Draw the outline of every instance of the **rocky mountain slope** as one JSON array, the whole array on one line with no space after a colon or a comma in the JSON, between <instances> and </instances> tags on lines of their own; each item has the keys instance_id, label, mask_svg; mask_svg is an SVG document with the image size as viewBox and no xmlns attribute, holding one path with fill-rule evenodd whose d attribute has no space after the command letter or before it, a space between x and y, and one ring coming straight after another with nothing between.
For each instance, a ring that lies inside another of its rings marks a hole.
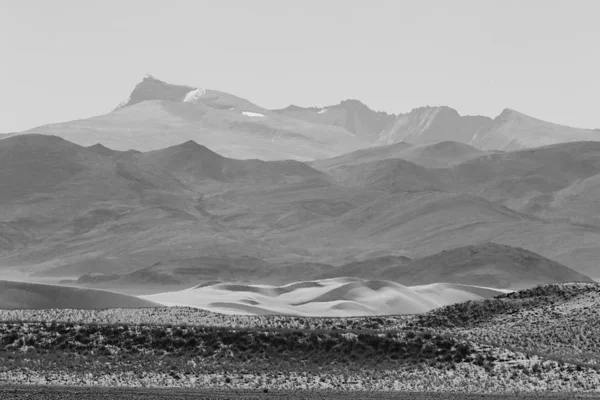
<instances>
[{"instance_id":1,"label":"rocky mountain slope","mask_svg":"<svg viewBox=\"0 0 600 400\"><path fill-rule=\"evenodd\" d=\"M477 132L486 131L493 121L489 117L475 116L460 116L457 111L449 107L423 107L417 108L406 114L400 115L388 128L381 132L377 140L377 144L391 144L399 142L406 142L414 144L433 144L446 141L453 141L465 143L469 143Z\"/></svg>"},{"instance_id":2,"label":"rocky mountain slope","mask_svg":"<svg viewBox=\"0 0 600 400\"><path fill-rule=\"evenodd\" d=\"M352 99L342 101L336 105L332 105L320 108L314 107L300 107L293 105L283 109L278 110L274 110L274 112L291 117L317 123L339 126L354 134L371 142L376 141L380 133L390 124L395 120L396 116L392 114L374 111L358 100Z\"/></svg>"},{"instance_id":3,"label":"rocky mountain slope","mask_svg":"<svg viewBox=\"0 0 600 400\"><path fill-rule=\"evenodd\" d=\"M511 109L506 109L494 119L481 116L460 116L457 111L451 108L445 107L423 107L415 109L406 114L399 115L393 123L379 134L376 143L381 145L405 142L421 145L426 144L433 144L446 141L453 141L468 144L480 150L516 150L570 142L600 140L596 131L569 127L555 124L537 119Z\"/></svg>"}]
</instances>

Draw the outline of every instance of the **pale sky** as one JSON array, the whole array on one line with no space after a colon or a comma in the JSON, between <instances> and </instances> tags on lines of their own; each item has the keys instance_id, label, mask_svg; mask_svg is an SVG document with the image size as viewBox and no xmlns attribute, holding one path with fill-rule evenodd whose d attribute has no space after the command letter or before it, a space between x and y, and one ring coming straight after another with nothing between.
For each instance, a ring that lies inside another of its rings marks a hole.
<instances>
[{"instance_id":1,"label":"pale sky","mask_svg":"<svg viewBox=\"0 0 600 400\"><path fill-rule=\"evenodd\" d=\"M547 121L585 128L600 128L600 0L470 0L306 0L300 1L272 0L101 0L0 0L0 132L18 131L49 123L78 119L109 112L130 93L147 72L164 81L224 91L243 97L265 108L282 108L292 103L303 106L320 106L339 103L342 99L357 98L373 109L401 113L423 105L449 105L464 114L496 115L508 107Z\"/></svg>"}]
</instances>

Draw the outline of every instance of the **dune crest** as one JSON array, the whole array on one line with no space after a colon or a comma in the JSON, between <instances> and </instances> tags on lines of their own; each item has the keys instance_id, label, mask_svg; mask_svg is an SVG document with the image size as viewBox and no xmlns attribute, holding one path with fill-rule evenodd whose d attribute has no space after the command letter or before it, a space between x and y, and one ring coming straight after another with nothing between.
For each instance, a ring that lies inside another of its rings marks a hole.
<instances>
[{"instance_id":1,"label":"dune crest","mask_svg":"<svg viewBox=\"0 0 600 400\"><path fill-rule=\"evenodd\" d=\"M0 280L0 309L96 309L119 308L132 308L163 307L164 305L132 296L119 293L100 290L76 288L72 287L55 285Z\"/></svg>"},{"instance_id":2,"label":"dune crest","mask_svg":"<svg viewBox=\"0 0 600 400\"><path fill-rule=\"evenodd\" d=\"M226 314L321 316L352 316L414 314L426 312L439 307L469 300L493 297L511 291L476 286L440 283L410 287L389 281L341 277L321 280L296 282L283 286L257 285L215 282L196 286L186 290L148 295L141 298L168 306L178 305L195 307Z\"/></svg>"}]
</instances>

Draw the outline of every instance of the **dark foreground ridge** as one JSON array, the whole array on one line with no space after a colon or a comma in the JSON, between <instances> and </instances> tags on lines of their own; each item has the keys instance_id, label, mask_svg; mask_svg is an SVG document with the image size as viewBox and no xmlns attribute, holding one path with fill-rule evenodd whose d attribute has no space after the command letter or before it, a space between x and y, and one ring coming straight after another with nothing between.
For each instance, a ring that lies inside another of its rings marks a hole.
<instances>
[{"instance_id":1,"label":"dark foreground ridge","mask_svg":"<svg viewBox=\"0 0 600 400\"><path fill-rule=\"evenodd\" d=\"M343 318L315 318L280 316L232 316L185 308L84 310L0 310L0 352L0 384L19 384L51 386L164 388L272 394L290 390L347 393L395 392L489 394L600 393L600 342L597 337L600 314L600 285L582 282L542 286L494 298L445 307L420 315Z\"/></svg>"},{"instance_id":2,"label":"dark foreground ridge","mask_svg":"<svg viewBox=\"0 0 600 400\"><path fill-rule=\"evenodd\" d=\"M244 390L177 389L146 388L142 389L120 388L93 388L50 386L0 386L0 397L4 400L19 400L26 399L47 400L98 400L103 399L142 400L185 400L189 399L202 400L223 400L227 399L244 400L258 399L323 400L361 399L386 400L390 399L405 400L526 400L546 399L550 400L577 399L593 399L595 395L579 394L558 394L554 393L513 395L499 395L428 393L409 392L403 393L375 393L371 392L351 393L339 393L328 391L272 391Z\"/></svg>"}]
</instances>

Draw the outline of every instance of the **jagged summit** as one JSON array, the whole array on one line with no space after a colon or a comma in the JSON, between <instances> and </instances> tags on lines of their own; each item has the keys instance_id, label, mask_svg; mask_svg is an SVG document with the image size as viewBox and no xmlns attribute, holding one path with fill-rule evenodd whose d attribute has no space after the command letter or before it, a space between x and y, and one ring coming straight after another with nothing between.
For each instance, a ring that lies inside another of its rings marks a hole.
<instances>
[{"instance_id":1,"label":"jagged summit","mask_svg":"<svg viewBox=\"0 0 600 400\"><path fill-rule=\"evenodd\" d=\"M146 74L141 82L136 85L130 96L118 105L116 109L118 109L133 105L144 101L153 100L184 101L189 93L199 89L194 87L183 85L176 85L165 82L149 74Z\"/></svg>"},{"instance_id":2,"label":"jagged summit","mask_svg":"<svg viewBox=\"0 0 600 400\"><path fill-rule=\"evenodd\" d=\"M512 120L519 118L533 118L526 115L527 114L522 113L510 108L506 108L493 120L496 122L502 122Z\"/></svg>"},{"instance_id":3,"label":"jagged summit","mask_svg":"<svg viewBox=\"0 0 600 400\"><path fill-rule=\"evenodd\" d=\"M414 144L427 145L445 141L454 141L468 143L478 131L485 128L491 124L492 118L480 116L462 116L454 109L447 106L426 106L413 109L409 113L398 116L379 136L377 142L381 144L390 144L404 141Z\"/></svg>"},{"instance_id":4,"label":"jagged summit","mask_svg":"<svg viewBox=\"0 0 600 400\"><path fill-rule=\"evenodd\" d=\"M372 110L362 102L356 99L346 99L337 104L321 107L301 107L293 104L283 109L277 110L273 110L273 112L305 121L328 125L336 125L345 129L349 132L355 135L373 142L381 131L396 118L396 116L385 112Z\"/></svg>"},{"instance_id":5,"label":"jagged summit","mask_svg":"<svg viewBox=\"0 0 600 400\"><path fill-rule=\"evenodd\" d=\"M25 133L39 133L57 135L83 146L99 143L118 151L133 149L141 151L157 150L194 138L230 158L271 160L292 159L303 161L330 158L377 145L387 145L402 142L418 145L428 145L449 141L464 143L482 150L510 150L542 146L570 141L590 141L599 140L598 131L577 129L553 124L533 118L508 108L494 119L483 116L461 116L455 109L443 105L418 107L407 113L396 115L374 110L356 98L348 98L327 106L304 107L293 104L281 110L268 110L248 100L225 92L193 86L168 83L151 74L146 74L133 88L129 96L111 112L89 118L45 125L8 136L13 136Z\"/></svg>"}]
</instances>

